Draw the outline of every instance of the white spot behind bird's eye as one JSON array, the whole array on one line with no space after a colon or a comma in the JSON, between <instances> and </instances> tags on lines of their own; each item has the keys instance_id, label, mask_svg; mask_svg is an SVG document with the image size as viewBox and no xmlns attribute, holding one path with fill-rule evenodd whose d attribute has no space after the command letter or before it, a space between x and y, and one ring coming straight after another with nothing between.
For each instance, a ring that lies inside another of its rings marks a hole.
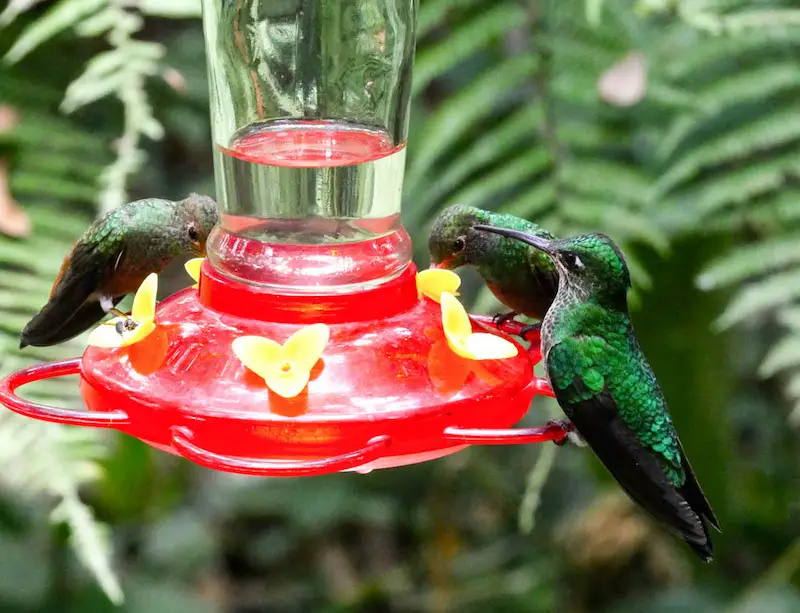
<instances>
[{"instance_id":1,"label":"white spot behind bird's eye","mask_svg":"<svg viewBox=\"0 0 800 613\"><path fill-rule=\"evenodd\" d=\"M579 256L575 255L574 258L574 264L576 268L580 269L584 268L584 265Z\"/></svg>"}]
</instances>

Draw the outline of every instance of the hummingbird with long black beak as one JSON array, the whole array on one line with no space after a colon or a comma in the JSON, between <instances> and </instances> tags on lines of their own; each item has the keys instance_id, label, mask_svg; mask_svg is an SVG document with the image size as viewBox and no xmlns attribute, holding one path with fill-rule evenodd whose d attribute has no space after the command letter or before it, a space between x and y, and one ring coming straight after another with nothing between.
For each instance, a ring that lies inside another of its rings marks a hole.
<instances>
[{"instance_id":1,"label":"hummingbird with long black beak","mask_svg":"<svg viewBox=\"0 0 800 613\"><path fill-rule=\"evenodd\" d=\"M550 256L521 242L498 235L477 231L476 226L483 224L526 232L547 239L554 239L552 235L531 221L513 215L492 212L465 205L453 205L443 210L435 219L429 238L429 250L433 267L452 270L464 266L471 265L476 269L495 297L512 311L496 318L498 324L519 314L541 321L555 298L558 286L558 275ZM522 332L528 330L536 326L527 326Z\"/></svg>"},{"instance_id":2,"label":"hummingbird with long black beak","mask_svg":"<svg viewBox=\"0 0 800 613\"><path fill-rule=\"evenodd\" d=\"M545 316L541 328L541 346L546 372L558 402L576 430L629 496L681 538L705 561L711 561L713 552L708 524L719 530L719 524L695 477L676 432L663 394L636 338L627 303L630 275L623 253L610 238L601 234L588 234L555 240L520 231L478 224L476 230L516 240L549 255L559 274L559 287L555 300Z\"/></svg>"},{"instance_id":3,"label":"hummingbird with long black beak","mask_svg":"<svg viewBox=\"0 0 800 613\"><path fill-rule=\"evenodd\" d=\"M27 323L20 336L20 346L49 346L66 341L82 333L97 323L108 313L123 315L114 307L127 295L133 293L150 273L160 273L174 258L184 255L205 256L206 240L219 218L217 203L207 196L193 194L180 201L151 198L128 203L111 211L93 223L79 239L65 258L52 288L48 303Z\"/></svg>"}]
</instances>

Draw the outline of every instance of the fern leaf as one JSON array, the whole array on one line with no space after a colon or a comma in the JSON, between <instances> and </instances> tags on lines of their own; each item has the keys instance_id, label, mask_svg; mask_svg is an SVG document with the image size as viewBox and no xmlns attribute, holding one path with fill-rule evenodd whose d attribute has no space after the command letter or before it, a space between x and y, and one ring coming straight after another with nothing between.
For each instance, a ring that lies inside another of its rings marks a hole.
<instances>
[{"instance_id":1,"label":"fern leaf","mask_svg":"<svg viewBox=\"0 0 800 613\"><path fill-rule=\"evenodd\" d=\"M539 182L532 188L503 204L497 209L501 212L523 217L535 221L537 216L556 202L556 183L552 180L545 180Z\"/></svg>"},{"instance_id":2,"label":"fern leaf","mask_svg":"<svg viewBox=\"0 0 800 613\"><path fill-rule=\"evenodd\" d=\"M758 374L763 377L771 377L782 371L792 368L796 368L800 367L800 336L788 336L780 341L771 348L764 359L759 368Z\"/></svg>"},{"instance_id":3,"label":"fern leaf","mask_svg":"<svg viewBox=\"0 0 800 613\"><path fill-rule=\"evenodd\" d=\"M693 79L700 80L707 79L710 70L719 70L722 66L734 73L749 58L762 54L779 51L791 51L800 45L800 30L793 28L780 28L768 29L753 29L736 36L714 37L704 37L698 34L686 36L680 53L671 53L665 56L667 60L664 69L665 77L672 81L682 82Z\"/></svg>"},{"instance_id":4,"label":"fern leaf","mask_svg":"<svg viewBox=\"0 0 800 613\"><path fill-rule=\"evenodd\" d=\"M98 37L110 31L118 22L119 12L113 7L109 6L97 13L86 18L76 25L75 30L78 35L82 37Z\"/></svg>"},{"instance_id":5,"label":"fern leaf","mask_svg":"<svg viewBox=\"0 0 800 613\"><path fill-rule=\"evenodd\" d=\"M793 152L791 154L772 156L763 162L750 165L746 167L716 174L703 181L698 187L681 193L672 203L666 203L665 206L687 206L692 208L692 215L696 221L706 219L727 205L744 204L752 201L781 187L789 176L800 174L800 154Z\"/></svg>"},{"instance_id":6,"label":"fern leaf","mask_svg":"<svg viewBox=\"0 0 800 613\"><path fill-rule=\"evenodd\" d=\"M691 150L664 173L655 185L653 192L654 198L659 198L675 187L695 177L702 171L789 143L796 141L800 136L800 107L791 106L765 115L761 118L738 127Z\"/></svg>"},{"instance_id":7,"label":"fern leaf","mask_svg":"<svg viewBox=\"0 0 800 613\"><path fill-rule=\"evenodd\" d=\"M660 144L657 155L662 160L667 160L688 137L724 111L776 96L785 91L793 90L800 87L800 76L793 62L779 62L756 66L754 69L738 71L729 77L712 81L710 85L695 95L693 102L700 110L678 118Z\"/></svg>"},{"instance_id":8,"label":"fern leaf","mask_svg":"<svg viewBox=\"0 0 800 613\"><path fill-rule=\"evenodd\" d=\"M510 115L484 134L449 164L443 172L437 174L430 180L421 185L412 185L409 189L415 202L414 213L420 212L427 213L433 203L441 199L460 185L474 173L499 159L503 158L521 145L530 140L535 129L540 125L542 118L541 108L537 106L531 107L525 106Z\"/></svg>"},{"instance_id":9,"label":"fern leaf","mask_svg":"<svg viewBox=\"0 0 800 613\"><path fill-rule=\"evenodd\" d=\"M478 6L483 4L483 0L424 0L421 4L418 21L417 30L417 37L421 39L436 28L442 26L453 12Z\"/></svg>"},{"instance_id":10,"label":"fern leaf","mask_svg":"<svg viewBox=\"0 0 800 613\"><path fill-rule=\"evenodd\" d=\"M648 187L648 178L635 168L610 160L605 161L599 159L577 158L572 160L561 168L559 179L575 190L583 194L597 196L616 203L638 204L642 203Z\"/></svg>"},{"instance_id":11,"label":"fern leaf","mask_svg":"<svg viewBox=\"0 0 800 613\"><path fill-rule=\"evenodd\" d=\"M64 487L60 493L61 501L52 514L53 521L67 524L71 530L70 542L77 556L84 566L91 571L103 591L113 603L119 606L124 603L124 596L120 584L109 563L112 553L108 531L105 526L97 522L90 508L84 505L73 488Z\"/></svg>"},{"instance_id":12,"label":"fern leaf","mask_svg":"<svg viewBox=\"0 0 800 613\"><path fill-rule=\"evenodd\" d=\"M770 276L765 279L755 282L741 290L727 307L715 325L720 329L727 329L734 325L742 323L750 319L762 316L799 298L800 298L800 270L791 270Z\"/></svg>"},{"instance_id":13,"label":"fern leaf","mask_svg":"<svg viewBox=\"0 0 800 613\"><path fill-rule=\"evenodd\" d=\"M415 154L408 169L408 179L411 184L415 184L430 165L435 161L479 121L494 112L503 102L506 96L516 91L531 75L537 63L535 59L527 54L510 58L487 70L461 91L444 102L429 117L415 146Z\"/></svg>"},{"instance_id":14,"label":"fern leaf","mask_svg":"<svg viewBox=\"0 0 800 613\"><path fill-rule=\"evenodd\" d=\"M755 10L743 11L733 14L725 15L722 19L723 25L725 29L735 34L749 28L767 28L778 27L782 28L800 25L800 10L791 10L793 9L779 10L772 9L768 10Z\"/></svg>"},{"instance_id":15,"label":"fern leaf","mask_svg":"<svg viewBox=\"0 0 800 613\"><path fill-rule=\"evenodd\" d=\"M103 453L104 448L100 445L97 431L55 425L24 418L10 412L0 412L0 463L6 468L0 478L0 484L27 498L45 495L55 496L60 500L53 517L54 521L64 522L70 527L72 546L83 563L91 570L110 599L117 604L122 603L122 591L111 568L108 538L104 527L95 521L89 509L80 502L77 491L79 485L97 478L99 471L96 461ZM18 365L5 360L3 366L4 374L8 365L13 368Z\"/></svg>"},{"instance_id":16,"label":"fern leaf","mask_svg":"<svg viewBox=\"0 0 800 613\"><path fill-rule=\"evenodd\" d=\"M778 320L784 325L792 329L793 332L800 332L800 307L786 308L778 314Z\"/></svg>"},{"instance_id":17,"label":"fern leaf","mask_svg":"<svg viewBox=\"0 0 800 613\"><path fill-rule=\"evenodd\" d=\"M736 247L724 256L711 263L696 280L699 288L709 290L732 286L753 277L794 264L800 263L800 234L791 236L774 238L770 240Z\"/></svg>"},{"instance_id":18,"label":"fern leaf","mask_svg":"<svg viewBox=\"0 0 800 613\"><path fill-rule=\"evenodd\" d=\"M514 3L498 3L487 10L479 12L470 21L463 23L439 44L425 47L418 53L415 59L412 95L416 95L434 79L444 74L523 22L526 17L522 7Z\"/></svg>"},{"instance_id":19,"label":"fern leaf","mask_svg":"<svg viewBox=\"0 0 800 613\"><path fill-rule=\"evenodd\" d=\"M519 185L521 181L530 180L550 165L550 155L542 149L535 148L523 155L518 156L508 163L502 163L499 167L484 175L478 177L455 193L452 198L454 202L483 207L496 208L496 204L492 201L496 195L512 189Z\"/></svg>"},{"instance_id":20,"label":"fern leaf","mask_svg":"<svg viewBox=\"0 0 800 613\"><path fill-rule=\"evenodd\" d=\"M137 5L138 9L147 15L157 17L179 19L197 18L201 17L201 4L200 0L171 0L167 3L162 0L138 0Z\"/></svg>"},{"instance_id":21,"label":"fern leaf","mask_svg":"<svg viewBox=\"0 0 800 613\"><path fill-rule=\"evenodd\" d=\"M109 0L61 0L51 10L28 26L16 40L4 58L9 63L17 62L42 44L61 32L74 26L85 17L102 9Z\"/></svg>"},{"instance_id":22,"label":"fern leaf","mask_svg":"<svg viewBox=\"0 0 800 613\"><path fill-rule=\"evenodd\" d=\"M10 0L5 8L0 15L0 27L4 27L9 25L21 14L29 10L44 0Z\"/></svg>"}]
</instances>

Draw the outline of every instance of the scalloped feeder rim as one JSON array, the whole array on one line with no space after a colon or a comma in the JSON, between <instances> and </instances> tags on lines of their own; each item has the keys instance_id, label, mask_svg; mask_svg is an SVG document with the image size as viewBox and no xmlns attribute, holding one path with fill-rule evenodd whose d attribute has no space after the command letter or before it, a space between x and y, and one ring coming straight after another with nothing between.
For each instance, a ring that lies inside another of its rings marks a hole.
<instances>
[{"instance_id":1,"label":"scalloped feeder rim","mask_svg":"<svg viewBox=\"0 0 800 613\"><path fill-rule=\"evenodd\" d=\"M199 290L188 288L158 303L156 330L139 343L118 349L88 348L82 357L23 369L0 381L0 402L17 413L37 419L71 425L113 428L208 468L258 476L307 476L350 470L362 472L426 461L454 453L472 444L513 444L563 440L567 433L557 425L520 429L511 428L524 416L534 395L553 395L548 383L533 374L533 367L540 359L538 336L532 339L531 349L504 360L470 361L450 351L442 332L440 305L417 295L413 263L398 277L376 287L349 294L279 295L261 287L235 282L219 273L206 261L202 266ZM257 335L283 342L298 326L322 322L330 327L331 337L304 393L289 400L271 393L260 379L245 368L232 352L231 343L238 336ZM36 404L15 394L18 387L43 379L78 374L87 412ZM490 317L472 316L473 323L494 334L510 338L493 328ZM505 333L518 334L523 325L511 320L502 327Z\"/></svg>"}]
</instances>

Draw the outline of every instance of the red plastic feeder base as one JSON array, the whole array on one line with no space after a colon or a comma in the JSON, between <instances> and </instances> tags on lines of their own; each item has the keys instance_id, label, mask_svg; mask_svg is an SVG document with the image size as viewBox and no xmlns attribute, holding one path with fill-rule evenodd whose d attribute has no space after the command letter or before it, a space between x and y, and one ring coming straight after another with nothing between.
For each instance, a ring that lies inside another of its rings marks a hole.
<instances>
[{"instance_id":1,"label":"red plastic feeder base","mask_svg":"<svg viewBox=\"0 0 800 613\"><path fill-rule=\"evenodd\" d=\"M115 428L163 450L180 455L208 468L261 476L301 476L355 470L360 472L421 462L457 452L472 444L507 444L563 440L567 432L557 426L510 430L524 415L535 393L553 395L547 384L532 374L539 357L537 338L531 354L522 349L515 358L489 361L469 361L452 353L443 335L439 304L417 296L414 265L393 281L358 293L318 295L274 295L261 288L233 282L204 263L199 290L187 289L158 304L156 330L141 342L121 349L89 348L82 358L20 370L0 382L0 401L14 411L35 418L67 424ZM304 393L289 400L270 392L261 378L247 369L232 352L231 342L239 336L258 335L282 342L302 325L326 322L332 335ZM17 387L39 379L81 373L81 391L89 411L78 412L35 404L14 394ZM520 325L510 321L507 330L517 333ZM474 317L476 325L489 323L489 318ZM486 331L501 334L488 325Z\"/></svg>"}]
</instances>

